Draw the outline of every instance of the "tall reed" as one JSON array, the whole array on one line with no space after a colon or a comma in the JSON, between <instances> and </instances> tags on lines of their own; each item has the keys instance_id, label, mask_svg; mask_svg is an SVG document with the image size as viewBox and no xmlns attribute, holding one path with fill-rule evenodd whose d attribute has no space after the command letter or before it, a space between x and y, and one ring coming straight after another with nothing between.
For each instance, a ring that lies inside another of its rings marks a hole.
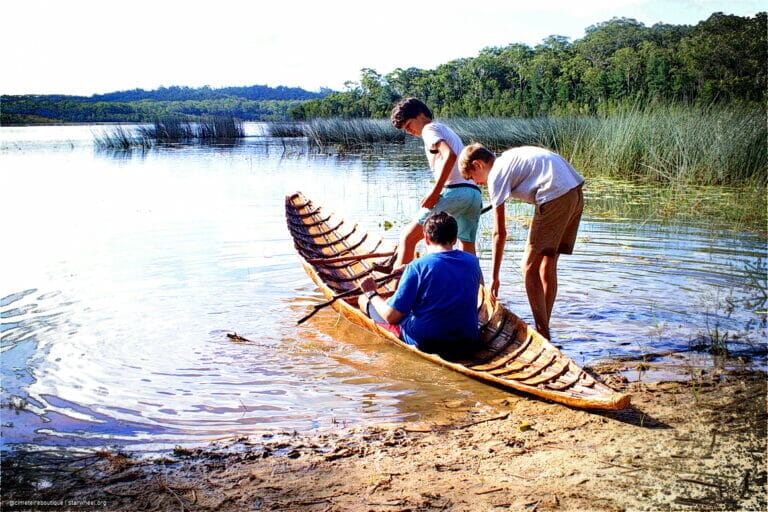
<instances>
[{"instance_id":1,"label":"tall reed","mask_svg":"<svg viewBox=\"0 0 768 512\"><path fill-rule=\"evenodd\" d=\"M768 126L764 112L713 107L707 108L676 105L660 105L631 108L598 117L536 118L451 118L443 121L455 130L466 143L477 141L496 151L527 144L542 145L562 154L579 168L634 181L677 184L765 186L768 182ZM379 143L402 142L406 139L403 131L392 128L386 119L339 119L314 119L303 126L303 135L318 146L335 144L348 147ZM272 131L280 128L271 124Z\"/></svg>"},{"instance_id":2,"label":"tall reed","mask_svg":"<svg viewBox=\"0 0 768 512\"><path fill-rule=\"evenodd\" d=\"M318 118L301 125L288 125L273 123L269 125L269 132L274 136L303 136L308 138L310 143L318 147L335 146L345 149L357 148L382 143L403 143L405 139L405 133L392 127L389 121L384 119L358 119Z\"/></svg>"},{"instance_id":3,"label":"tall reed","mask_svg":"<svg viewBox=\"0 0 768 512\"><path fill-rule=\"evenodd\" d=\"M98 134L94 134L94 142L97 149L104 150L128 151L136 148L144 150L148 149L152 147L152 140L149 138L140 130L138 134L133 134L121 126L117 126L110 133L104 132Z\"/></svg>"},{"instance_id":4,"label":"tall reed","mask_svg":"<svg viewBox=\"0 0 768 512\"><path fill-rule=\"evenodd\" d=\"M293 122L272 122L267 125L267 132L271 137L292 138L306 137L306 132L303 123Z\"/></svg>"},{"instance_id":5,"label":"tall reed","mask_svg":"<svg viewBox=\"0 0 768 512\"><path fill-rule=\"evenodd\" d=\"M208 140L230 140L244 137L244 130L241 122L237 122L232 116L214 116L205 118L198 123L197 128L197 138Z\"/></svg>"},{"instance_id":6,"label":"tall reed","mask_svg":"<svg viewBox=\"0 0 768 512\"><path fill-rule=\"evenodd\" d=\"M150 138L160 143L175 143L190 139L195 136L195 132L190 121L183 117L175 116L164 116L155 119L152 127L142 127L141 129L146 137Z\"/></svg>"},{"instance_id":7,"label":"tall reed","mask_svg":"<svg viewBox=\"0 0 768 512\"><path fill-rule=\"evenodd\" d=\"M476 140L497 151L524 144L544 145L560 153L580 168L635 181L709 185L733 185L740 184L765 185L768 181L768 128L763 111L742 111L717 107L703 108L676 106L659 106L631 109L599 117L542 118L530 119L451 119L446 121L467 141Z\"/></svg>"}]
</instances>

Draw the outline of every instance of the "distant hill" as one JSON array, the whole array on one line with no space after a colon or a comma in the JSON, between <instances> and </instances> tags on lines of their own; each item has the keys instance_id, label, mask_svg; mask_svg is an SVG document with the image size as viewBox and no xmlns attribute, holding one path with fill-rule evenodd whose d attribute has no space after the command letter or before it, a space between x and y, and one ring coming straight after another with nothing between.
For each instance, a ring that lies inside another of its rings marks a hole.
<instances>
[{"instance_id":1,"label":"distant hill","mask_svg":"<svg viewBox=\"0 0 768 512\"><path fill-rule=\"evenodd\" d=\"M264 85L254 85L250 86L213 88L206 86L198 88L179 86L163 87L148 91L141 89L114 92L90 96L89 101L121 101L125 102L146 100L163 101L201 101L215 99L223 99L231 97L257 101L264 101L271 100L280 101L317 99L325 97L330 91L320 92L311 92L300 88L280 86L274 88Z\"/></svg>"},{"instance_id":2,"label":"distant hill","mask_svg":"<svg viewBox=\"0 0 768 512\"><path fill-rule=\"evenodd\" d=\"M0 95L0 125L75 122L149 122L158 116L179 115L191 118L198 118L211 115L229 115L245 121L274 121L287 119L289 109L305 101L322 99L333 91L326 89L313 93L300 88L280 86L253 85L238 87L211 88L207 86L196 88L180 86L163 87L153 90L136 89L89 96L59 95Z\"/></svg>"}]
</instances>

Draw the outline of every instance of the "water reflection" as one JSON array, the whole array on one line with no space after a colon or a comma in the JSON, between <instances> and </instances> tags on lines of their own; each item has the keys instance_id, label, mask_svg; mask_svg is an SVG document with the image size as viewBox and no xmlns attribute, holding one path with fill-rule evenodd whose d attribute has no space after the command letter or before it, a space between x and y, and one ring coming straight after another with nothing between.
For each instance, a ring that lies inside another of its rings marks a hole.
<instances>
[{"instance_id":1,"label":"water reflection","mask_svg":"<svg viewBox=\"0 0 768 512\"><path fill-rule=\"evenodd\" d=\"M507 394L416 358L341 320L330 308L303 325L295 324L321 297L299 264L284 224L283 197L297 190L376 233L393 240L430 187L430 175L418 145L398 146L357 154L311 152L306 142L251 137L236 145L164 147L116 158L93 150L91 127L5 128L0 129L3 187L0 209L4 227L0 287L0 331L2 366L2 444L169 447L234 434L279 430L325 428L337 423L427 418L445 401L489 401ZM584 365L601 359L689 349L708 328L741 335L739 346L765 345L765 314L753 296L761 290L752 280L765 274L765 243L741 233L714 233L704 227L674 227L585 219L575 255L562 259L561 283L552 326L555 342ZM530 316L518 269L529 211L525 205L513 205L502 291L503 300L528 320ZM482 266L488 272L490 218L483 218ZM235 331L250 341L236 343L225 335Z\"/></svg>"}]
</instances>

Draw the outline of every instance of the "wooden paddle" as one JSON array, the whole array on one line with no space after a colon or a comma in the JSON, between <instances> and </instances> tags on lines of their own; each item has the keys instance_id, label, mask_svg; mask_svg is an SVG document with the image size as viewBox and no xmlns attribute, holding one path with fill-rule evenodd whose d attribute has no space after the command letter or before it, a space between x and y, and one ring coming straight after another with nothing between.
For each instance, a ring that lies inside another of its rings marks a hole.
<instances>
[{"instance_id":1,"label":"wooden paddle","mask_svg":"<svg viewBox=\"0 0 768 512\"><path fill-rule=\"evenodd\" d=\"M336 295L332 298L322 303L318 304L313 307L313 311L302 318L297 322L298 326L310 318L320 310L332 304L339 299L361 294L363 290L358 286L354 288ZM382 285L398 277L402 274L402 269L398 269L391 274L375 280L377 285Z\"/></svg>"}]
</instances>

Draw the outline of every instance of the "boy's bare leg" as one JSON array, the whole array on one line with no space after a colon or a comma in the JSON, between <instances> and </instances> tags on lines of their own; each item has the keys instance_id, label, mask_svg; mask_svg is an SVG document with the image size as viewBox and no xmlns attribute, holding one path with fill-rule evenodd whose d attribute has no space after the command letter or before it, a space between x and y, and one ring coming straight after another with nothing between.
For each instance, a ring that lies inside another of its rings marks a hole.
<instances>
[{"instance_id":1,"label":"boy's bare leg","mask_svg":"<svg viewBox=\"0 0 768 512\"><path fill-rule=\"evenodd\" d=\"M547 304L544 285L541 276L541 270L543 255L534 253L530 250L530 246L527 246L522 262L521 269L524 277L525 287L533 316L536 330L548 340L550 336L549 327L549 320L547 312Z\"/></svg>"},{"instance_id":2,"label":"boy's bare leg","mask_svg":"<svg viewBox=\"0 0 768 512\"><path fill-rule=\"evenodd\" d=\"M557 266L559 254L552 256L545 256L543 257L540 269L547 310L547 326L551 321L551 317L554 303L556 299L558 288Z\"/></svg>"},{"instance_id":3,"label":"boy's bare leg","mask_svg":"<svg viewBox=\"0 0 768 512\"><path fill-rule=\"evenodd\" d=\"M394 269L402 267L414 259L415 255L415 249L417 244L423 237L423 230L421 225L414 221L408 225L402 233L401 236L397 251L397 258L394 264Z\"/></svg>"},{"instance_id":4,"label":"boy's bare leg","mask_svg":"<svg viewBox=\"0 0 768 512\"><path fill-rule=\"evenodd\" d=\"M461 250L469 253L474 255L476 254L475 243L473 242L467 242L459 240L459 246Z\"/></svg>"}]
</instances>

